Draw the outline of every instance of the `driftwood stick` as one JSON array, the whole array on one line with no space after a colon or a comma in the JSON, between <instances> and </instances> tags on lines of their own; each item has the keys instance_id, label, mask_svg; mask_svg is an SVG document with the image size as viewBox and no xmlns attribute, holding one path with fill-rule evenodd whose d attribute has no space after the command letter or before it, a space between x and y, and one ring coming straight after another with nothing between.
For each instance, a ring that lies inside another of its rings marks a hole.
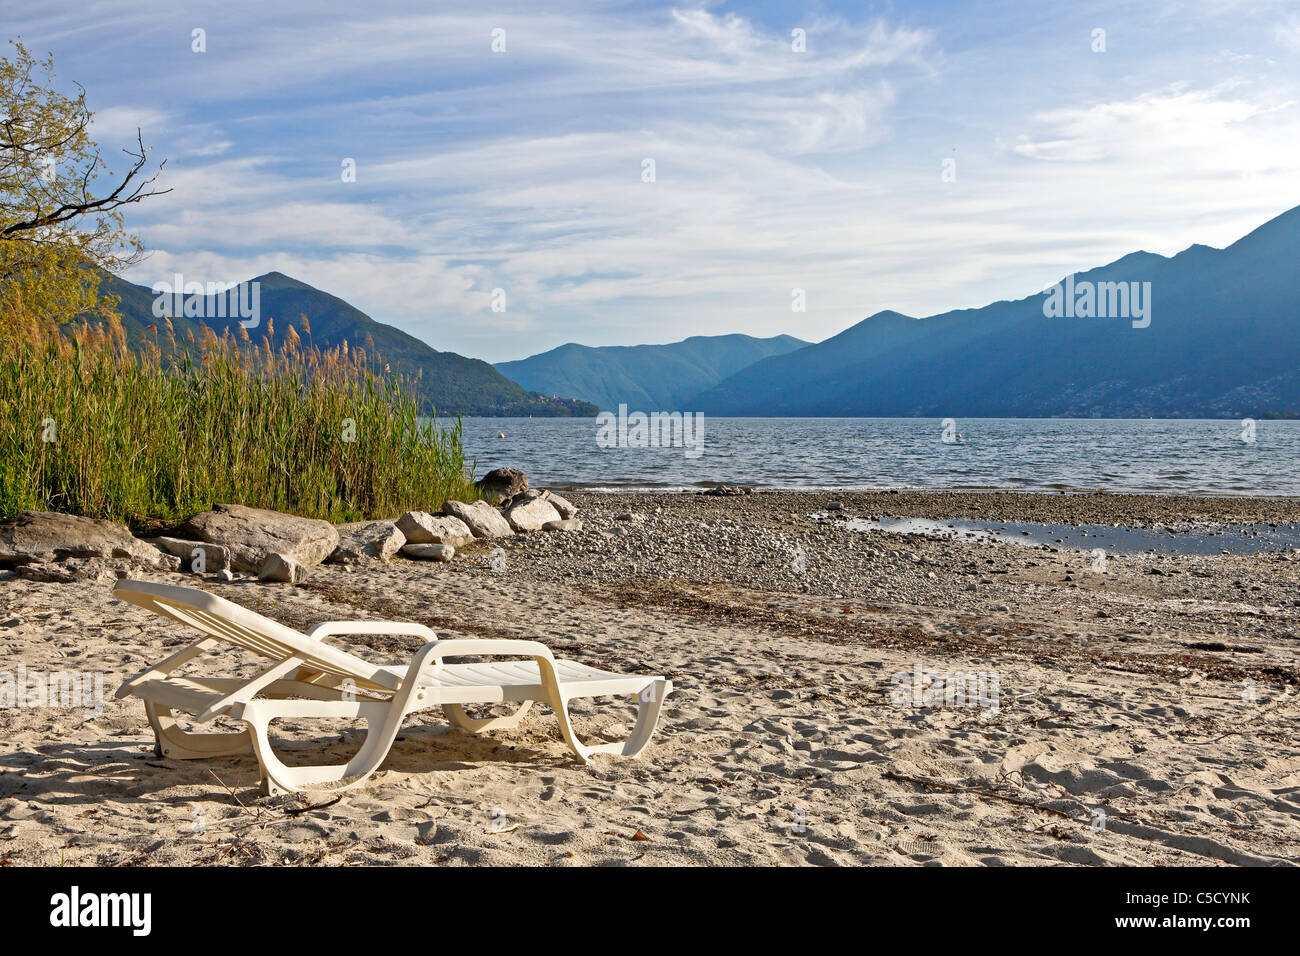
<instances>
[{"instance_id":1,"label":"driftwood stick","mask_svg":"<svg viewBox=\"0 0 1300 956\"><path fill-rule=\"evenodd\" d=\"M885 771L882 776L888 779L916 784L929 789L939 789L949 792L974 794L1029 808L1041 812L1053 814L1066 819L1075 819L1066 812L1029 801L981 788L964 787L930 779L900 774L890 771Z\"/></svg>"},{"instance_id":2,"label":"driftwood stick","mask_svg":"<svg viewBox=\"0 0 1300 956\"><path fill-rule=\"evenodd\" d=\"M227 791L239 806L247 813L257 819L259 815L254 813L245 805L239 799L235 791L228 786L215 772L209 769L209 772Z\"/></svg>"}]
</instances>

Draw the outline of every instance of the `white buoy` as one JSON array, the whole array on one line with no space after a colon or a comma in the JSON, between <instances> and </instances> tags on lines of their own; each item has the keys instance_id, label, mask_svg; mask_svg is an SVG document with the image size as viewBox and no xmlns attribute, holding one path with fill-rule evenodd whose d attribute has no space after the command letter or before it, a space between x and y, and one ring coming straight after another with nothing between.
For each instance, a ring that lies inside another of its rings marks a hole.
<instances>
[{"instance_id":1,"label":"white buoy","mask_svg":"<svg viewBox=\"0 0 1300 956\"><path fill-rule=\"evenodd\" d=\"M506 437L504 433L499 433L497 437L499 438L497 439L505 439L505 436Z\"/></svg>"}]
</instances>

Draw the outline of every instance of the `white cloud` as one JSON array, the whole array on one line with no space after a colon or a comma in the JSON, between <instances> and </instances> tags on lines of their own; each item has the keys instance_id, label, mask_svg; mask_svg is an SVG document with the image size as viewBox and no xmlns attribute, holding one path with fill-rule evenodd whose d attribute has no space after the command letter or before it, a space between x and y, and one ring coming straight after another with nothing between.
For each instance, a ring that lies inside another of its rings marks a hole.
<instances>
[{"instance_id":1,"label":"white cloud","mask_svg":"<svg viewBox=\"0 0 1300 956\"><path fill-rule=\"evenodd\" d=\"M136 145L138 129L145 140L147 146L150 141L150 133L166 126L173 118L167 111L145 106L109 106L92 111L91 134L102 148L122 147L131 148Z\"/></svg>"},{"instance_id":2,"label":"white cloud","mask_svg":"<svg viewBox=\"0 0 1300 956\"><path fill-rule=\"evenodd\" d=\"M1145 94L1128 100L1101 103L1089 107L1054 110L1037 116L1038 123L1052 129L1052 139L1022 141L1013 148L1017 155L1036 160L1079 162L1135 158L1155 154L1182 153L1184 165L1203 166L1207 160L1218 164L1251 162L1247 152L1227 158L1223 151L1242 139L1243 124L1267 112L1289 108L1294 104L1268 105L1229 95L1227 87L1214 90L1189 90L1177 88Z\"/></svg>"},{"instance_id":3,"label":"white cloud","mask_svg":"<svg viewBox=\"0 0 1300 956\"><path fill-rule=\"evenodd\" d=\"M1285 21L1274 26L1274 36L1284 45L1293 50L1300 51L1300 16L1292 15Z\"/></svg>"}]
</instances>

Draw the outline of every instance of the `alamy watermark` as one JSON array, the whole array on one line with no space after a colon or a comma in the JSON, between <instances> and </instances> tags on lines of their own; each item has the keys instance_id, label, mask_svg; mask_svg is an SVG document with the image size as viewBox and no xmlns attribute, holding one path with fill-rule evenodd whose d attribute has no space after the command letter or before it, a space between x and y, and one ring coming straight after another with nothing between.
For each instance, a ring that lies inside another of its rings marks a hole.
<instances>
[{"instance_id":1,"label":"alamy watermark","mask_svg":"<svg viewBox=\"0 0 1300 956\"><path fill-rule=\"evenodd\" d=\"M92 927L97 928L128 928L136 938L151 935L152 894L147 892L98 893L81 891L78 885L72 885L67 893L55 893L50 899L51 910L49 920L51 927L62 928Z\"/></svg>"},{"instance_id":2,"label":"alamy watermark","mask_svg":"<svg viewBox=\"0 0 1300 956\"><path fill-rule=\"evenodd\" d=\"M157 281L150 287L155 296L152 311L154 318L184 317L201 319L236 318L245 329L257 328L260 323L260 281L237 283L210 282L205 285L196 281L187 283L180 272L173 275L174 282Z\"/></svg>"},{"instance_id":3,"label":"alamy watermark","mask_svg":"<svg viewBox=\"0 0 1300 956\"><path fill-rule=\"evenodd\" d=\"M0 708L54 708L65 709L84 708L88 717L98 717L104 712L104 672L44 671L30 670L20 664L16 671L0 671Z\"/></svg>"},{"instance_id":4,"label":"alamy watermark","mask_svg":"<svg viewBox=\"0 0 1300 956\"><path fill-rule=\"evenodd\" d=\"M656 412L648 414L641 412L628 413L626 404L620 404L617 413L601 412L597 417L597 445L602 448L679 448L684 448L685 457L695 459L703 454L704 414L697 412Z\"/></svg>"},{"instance_id":5,"label":"alamy watermark","mask_svg":"<svg viewBox=\"0 0 1300 956\"><path fill-rule=\"evenodd\" d=\"M890 701L894 707L967 708L981 709L995 714L999 708L999 677L997 671L925 671L918 662L912 672L900 671L890 676Z\"/></svg>"},{"instance_id":6,"label":"alamy watermark","mask_svg":"<svg viewBox=\"0 0 1300 956\"><path fill-rule=\"evenodd\" d=\"M1152 282L1094 282L1090 280L1076 280L1072 273L1064 281L1044 290L1043 315L1048 318L1129 318L1133 328L1146 328L1151 324Z\"/></svg>"}]
</instances>

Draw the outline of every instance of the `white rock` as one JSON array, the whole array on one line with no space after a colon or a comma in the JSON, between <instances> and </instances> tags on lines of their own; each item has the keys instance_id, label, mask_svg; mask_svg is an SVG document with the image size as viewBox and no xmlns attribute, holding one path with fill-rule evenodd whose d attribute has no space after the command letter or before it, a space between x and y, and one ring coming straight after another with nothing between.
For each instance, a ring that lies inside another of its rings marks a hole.
<instances>
[{"instance_id":1,"label":"white rock","mask_svg":"<svg viewBox=\"0 0 1300 956\"><path fill-rule=\"evenodd\" d=\"M547 499L564 519L570 519L575 517L579 511L578 507L560 496L548 492Z\"/></svg>"},{"instance_id":2,"label":"white rock","mask_svg":"<svg viewBox=\"0 0 1300 956\"><path fill-rule=\"evenodd\" d=\"M540 530L548 522L561 520L560 514L545 497L540 496L517 504L512 504L505 517L516 532L527 532Z\"/></svg>"},{"instance_id":3,"label":"white rock","mask_svg":"<svg viewBox=\"0 0 1300 956\"><path fill-rule=\"evenodd\" d=\"M197 541L192 541L163 536L149 541L167 553L180 559L180 569L187 572L200 573L214 573L229 567L229 550L221 545ZM196 550L202 557L202 566L198 570L193 566Z\"/></svg>"},{"instance_id":4,"label":"white rock","mask_svg":"<svg viewBox=\"0 0 1300 956\"><path fill-rule=\"evenodd\" d=\"M561 531L574 532L581 531L583 527L582 519L572 518L549 521L543 524L542 530L553 531Z\"/></svg>"},{"instance_id":5,"label":"white rock","mask_svg":"<svg viewBox=\"0 0 1300 956\"><path fill-rule=\"evenodd\" d=\"M443 513L456 518L463 522L475 537L488 539L513 535L513 530L502 514L482 499L471 502L447 501L443 507Z\"/></svg>"},{"instance_id":6,"label":"white rock","mask_svg":"<svg viewBox=\"0 0 1300 956\"><path fill-rule=\"evenodd\" d=\"M459 547L471 542L474 536L465 522L453 516L435 516L425 512L411 511L404 514L397 520L396 525L405 537L407 542L413 544L435 543Z\"/></svg>"},{"instance_id":7,"label":"white rock","mask_svg":"<svg viewBox=\"0 0 1300 956\"><path fill-rule=\"evenodd\" d=\"M333 563L356 564L372 561L386 562L406 544L407 540L402 531L392 521L381 520L351 523L338 526L339 543L327 560Z\"/></svg>"},{"instance_id":8,"label":"white rock","mask_svg":"<svg viewBox=\"0 0 1300 956\"><path fill-rule=\"evenodd\" d=\"M259 572L259 579L263 581L276 581L297 584L306 578L306 569L291 557L278 553L273 552L267 556Z\"/></svg>"}]
</instances>

